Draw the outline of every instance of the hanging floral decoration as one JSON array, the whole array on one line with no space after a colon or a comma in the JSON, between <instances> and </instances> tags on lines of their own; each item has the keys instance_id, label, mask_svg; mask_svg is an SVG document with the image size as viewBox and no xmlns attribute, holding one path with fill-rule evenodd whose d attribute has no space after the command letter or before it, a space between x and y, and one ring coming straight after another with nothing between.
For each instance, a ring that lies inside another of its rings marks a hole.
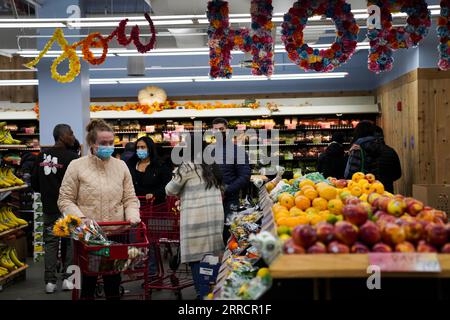
<instances>
[{"instance_id":1,"label":"hanging floral decoration","mask_svg":"<svg viewBox=\"0 0 450 320\"><path fill-rule=\"evenodd\" d=\"M359 30L358 26L351 11L351 6L343 0L334 0L330 1L324 0L315 1L309 0L298 0L284 17L284 21L282 25L282 40L285 45L286 50L291 61L306 71L313 70L320 72L330 72L342 64L349 60L355 51L357 43L357 37ZM312 48L304 42L304 36L303 31L307 23L308 19L314 15L325 16L332 19L337 29L337 33L335 41L330 48L321 50Z\"/></svg>"},{"instance_id":2,"label":"hanging floral decoration","mask_svg":"<svg viewBox=\"0 0 450 320\"><path fill-rule=\"evenodd\" d=\"M427 7L427 3L423 0L368 0L368 6L377 5L381 11L381 30L375 29L369 29L367 35L370 41L370 46L368 60L369 70L378 73L391 70L393 66L393 51L404 48L409 48L417 46L420 41L427 35L431 22L430 12ZM392 27L392 12L399 12L403 12L408 14L407 23L405 27Z\"/></svg>"},{"instance_id":3,"label":"hanging floral decoration","mask_svg":"<svg viewBox=\"0 0 450 320\"><path fill-rule=\"evenodd\" d=\"M252 36L249 29L244 28L240 28L236 30L230 28L228 1L214 0L208 3L208 7L207 16L210 23L208 31L210 54L210 78L231 78L233 71L231 64L231 50L238 49L247 53L251 53L253 57L252 62L252 74L270 76L273 71L273 48L274 40L272 36L272 13L273 9L271 0L251 0L252 28L253 32Z\"/></svg>"},{"instance_id":4,"label":"hanging floral decoration","mask_svg":"<svg viewBox=\"0 0 450 320\"><path fill-rule=\"evenodd\" d=\"M450 70L450 0L442 0L440 4L441 9L440 14L437 25L437 32L439 37L440 43L438 46L439 56L439 60L438 65L441 70Z\"/></svg>"},{"instance_id":5,"label":"hanging floral decoration","mask_svg":"<svg viewBox=\"0 0 450 320\"><path fill-rule=\"evenodd\" d=\"M140 28L136 25L132 28L129 39L127 38L125 30L128 19L121 20L117 28L105 39L99 32L92 33L82 40L72 44L70 46L64 36L63 30L59 28L56 29L53 35L36 58L24 65L29 68L33 68L45 55L50 49L56 41L63 51L53 62L51 68L52 78L59 82L64 83L71 82L79 75L81 66L79 58L75 50L81 46L82 48L82 56L84 60L93 65L98 65L103 63L107 56L109 46L108 43L116 36L119 44L126 46L133 42L138 52L145 53L153 49L156 42L156 31L152 20L146 12L145 17L149 24L152 36L148 43L144 44L139 40L140 32ZM69 62L69 68L65 75L60 75L57 69L59 64L67 59ZM96 58L90 48L103 48L100 58Z\"/></svg>"}]
</instances>

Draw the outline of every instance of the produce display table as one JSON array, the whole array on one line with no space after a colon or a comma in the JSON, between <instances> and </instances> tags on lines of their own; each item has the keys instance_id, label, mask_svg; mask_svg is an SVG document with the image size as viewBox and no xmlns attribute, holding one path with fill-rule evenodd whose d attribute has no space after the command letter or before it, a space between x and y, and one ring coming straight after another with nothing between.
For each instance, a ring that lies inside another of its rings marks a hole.
<instances>
[{"instance_id":1,"label":"produce display table","mask_svg":"<svg viewBox=\"0 0 450 320\"><path fill-rule=\"evenodd\" d=\"M271 274L274 279L311 278L368 278L367 268L369 264L368 254L295 254L293 255L282 255L273 262L270 267ZM450 278L450 254L438 254L438 259L442 270L440 273L426 272L382 272L382 277L421 277L444 278Z\"/></svg>"}]
</instances>

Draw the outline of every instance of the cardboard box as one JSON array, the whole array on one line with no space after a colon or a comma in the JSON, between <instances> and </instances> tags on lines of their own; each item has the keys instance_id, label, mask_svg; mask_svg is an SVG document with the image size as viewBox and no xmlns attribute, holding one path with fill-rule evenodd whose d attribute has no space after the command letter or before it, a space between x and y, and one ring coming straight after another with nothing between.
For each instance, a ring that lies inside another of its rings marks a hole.
<instances>
[{"instance_id":1,"label":"cardboard box","mask_svg":"<svg viewBox=\"0 0 450 320\"><path fill-rule=\"evenodd\" d=\"M425 205L430 206L436 209L444 211L449 214L450 212L450 184L413 184L413 197L423 202Z\"/></svg>"}]
</instances>

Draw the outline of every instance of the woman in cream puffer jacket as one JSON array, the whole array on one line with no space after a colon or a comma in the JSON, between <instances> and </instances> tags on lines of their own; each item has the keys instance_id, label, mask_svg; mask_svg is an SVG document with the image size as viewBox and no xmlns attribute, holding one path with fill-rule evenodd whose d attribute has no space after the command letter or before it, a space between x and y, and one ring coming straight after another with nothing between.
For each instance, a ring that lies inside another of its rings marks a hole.
<instances>
[{"instance_id":1,"label":"woman in cream puffer jacket","mask_svg":"<svg viewBox=\"0 0 450 320\"><path fill-rule=\"evenodd\" d=\"M86 139L89 146L91 154L72 162L67 169L61 185L58 205L61 213L74 215L84 218L89 218L99 222L128 221L133 224L140 223L139 202L136 196L130 172L125 162L111 157L114 147L114 134L112 128L102 120L93 119L87 127L87 135Z\"/></svg>"}]
</instances>

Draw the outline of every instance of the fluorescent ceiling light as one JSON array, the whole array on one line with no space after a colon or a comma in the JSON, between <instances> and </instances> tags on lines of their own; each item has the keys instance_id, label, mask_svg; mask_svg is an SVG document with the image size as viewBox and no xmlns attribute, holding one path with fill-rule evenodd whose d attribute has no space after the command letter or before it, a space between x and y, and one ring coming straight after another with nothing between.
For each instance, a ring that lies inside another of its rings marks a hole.
<instances>
[{"instance_id":1,"label":"fluorescent ceiling light","mask_svg":"<svg viewBox=\"0 0 450 320\"><path fill-rule=\"evenodd\" d=\"M117 22L113 21L109 21L105 22L76 22L68 23L68 25L75 28L76 27L81 27L79 28L88 27L117 27ZM185 20L166 20L168 21L159 20L153 21L154 25L157 26L163 26L180 25L193 24L193 21L188 19L183 19ZM148 26L148 22L145 20L141 21L137 21L132 23L130 23L130 26L138 25L139 26Z\"/></svg>"},{"instance_id":2,"label":"fluorescent ceiling light","mask_svg":"<svg viewBox=\"0 0 450 320\"><path fill-rule=\"evenodd\" d=\"M21 28L19 29L28 28L63 28L67 26L62 23L43 23L37 22L35 23L25 23L27 24L21 23L0 23L0 28L4 29L7 28Z\"/></svg>"},{"instance_id":3,"label":"fluorescent ceiling light","mask_svg":"<svg viewBox=\"0 0 450 320\"><path fill-rule=\"evenodd\" d=\"M38 80L36 79L22 79L20 80L0 80L0 86L25 86L38 85Z\"/></svg>"}]
</instances>

